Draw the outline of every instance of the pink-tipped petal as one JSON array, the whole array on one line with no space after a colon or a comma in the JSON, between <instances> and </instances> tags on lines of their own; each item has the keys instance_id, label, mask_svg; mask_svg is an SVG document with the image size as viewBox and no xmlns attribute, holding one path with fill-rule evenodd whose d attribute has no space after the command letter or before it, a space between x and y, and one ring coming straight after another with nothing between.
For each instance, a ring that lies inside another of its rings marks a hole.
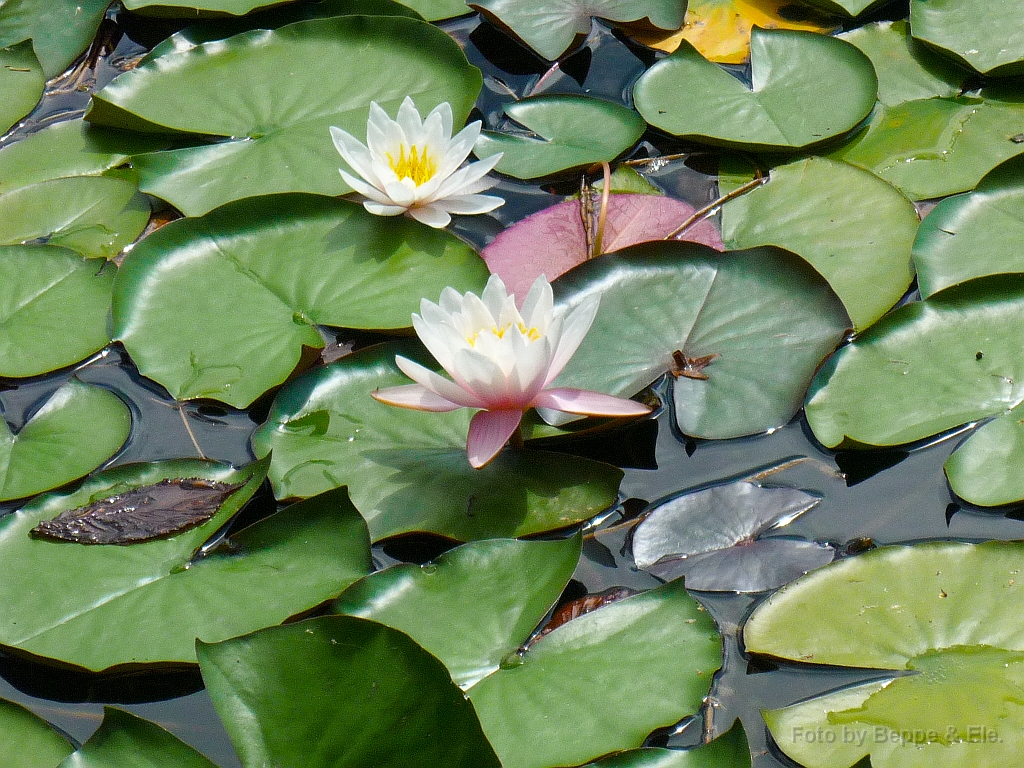
<instances>
[{"instance_id":1,"label":"pink-tipped petal","mask_svg":"<svg viewBox=\"0 0 1024 768\"><path fill-rule=\"evenodd\" d=\"M485 411L473 415L467 439L467 453L471 466L478 469L489 463L501 450L518 427L522 417L522 411L514 410Z\"/></svg>"},{"instance_id":2,"label":"pink-tipped petal","mask_svg":"<svg viewBox=\"0 0 1024 768\"><path fill-rule=\"evenodd\" d=\"M640 416L651 412L650 407L632 400L586 390L567 388L552 388L541 391L533 401L534 406L583 415L604 416Z\"/></svg>"},{"instance_id":3,"label":"pink-tipped petal","mask_svg":"<svg viewBox=\"0 0 1024 768\"><path fill-rule=\"evenodd\" d=\"M444 398L418 384L411 384L376 390L370 394L375 399L385 404L408 409L436 412L447 412L463 407Z\"/></svg>"},{"instance_id":4,"label":"pink-tipped petal","mask_svg":"<svg viewBox=\"0 0 1024 768\"><path fill-rule=\"evenodd\" d=\"M395 361L398 368L418 384L433 392L440 397L461 407L482 407L484 403L478 398L455 383L447 379L417 363L401 356L396 356Z\"/></svg>"}]
</instances>

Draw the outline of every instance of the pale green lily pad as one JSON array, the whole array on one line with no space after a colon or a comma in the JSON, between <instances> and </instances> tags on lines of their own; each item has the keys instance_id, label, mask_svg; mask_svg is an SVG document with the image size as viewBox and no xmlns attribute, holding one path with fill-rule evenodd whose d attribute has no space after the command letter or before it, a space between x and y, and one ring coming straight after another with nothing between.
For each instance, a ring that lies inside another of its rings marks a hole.
<instances>
[{"instance_id":1,"label":"pale green lily pad","mask_svg":"<svg viewBox=\"0 0 1024 768\"><path fill-rule=\"evenodd\" d=\"M612 160L637 142L646 128L644 121L632 110L618 104L585 96L569 95L533 97L506 104L503 110L508 117L530 130L533 135L519 135L515 133L482 132L473 151L481 159L502 152L503 156L496 166L497 171L523 179L534 178L585 165Z\"/></svg>"},{"instance_id":2,"label":"pale green lily pad","mask_svg":"<svg viewBox=\"0 0 1024 768\"><path fill-rule=\"evenodd\" d=\"M157 16L194 17L201 14L241 16L256 10L285 3L289 0L123 0L125 7L129 10Z\"/></svg>"},{"instance_id":3,"label":"pale green lily pad","mask_svg":"<svg viewBox=\"0 0 1024 768\"><path fill-rule=\"evenodd\" d=\"M470 7L482 13L501 28L515 35L544 58L551 60L559 58L591 31L593 16L614 22L645 22L659 29L668 30L678 29L683 26L685 6L676 0L591 0L587 2L571 0L467 0Z\"/></svg>"},{"instance_id":4,"label":"pale green lily pad","mask_svg":"<svg viewBox=\"0 0 1024 768\"><path fill-rule=\"evenodd\" d=\"M264 630L213 645L198 643L197 652L205 684L244 765L288 766L294 768L500 768L500 764L483 733L473 707L449 677L443 665L403 633L374 622L352 616L327 616Z\"/></svg>"},{"instance_id":5,"label":"pale green lily pad","mask_svg":"<svg viewBox=\"0 0 1024 768\"><path fill-rule=\"evenodd\" d=\"M357 204L317 196L284 195L237 201L202 217L171 222L139 243L124 261L113 291L113 337L123 343L142 373L164 385L176 399L211 397L241 408L288 376L299 361L303 347L322 348L323 341L313 324L379 329L407 328L422 298L436 299L444 287L479 291L487 280L487 266L471 248L453 235L405 218L374 217Z\"/></svg>"},{"instance_id":6,"label":"pale green lily pad","mask_svg":"<svg viewBox=\"0 0 1024 768\"><path fill-rule=\"evenodd\" d=\"M1024 277L1003 276L951 288L925 301L908 304L895 311L827 360L810 387L805 408L807 420L816 438L830 448L846 443L881 446L907 443L926 438L965 423L1006 412L1024 399L1024 363L1019 342L1024 332Z\"/></svg>"},{"instance_id":7,"label":"pale green lily pad","mask_svg":"<svg viewBox=\"0 0 1024 768\"><path fill-rule=\"evenodd\" d=\"M914 245L914 256L919 276L919 286L923 296L928 297L944 289L984 275L1024 273L1024 251L1021 247L1024 229L1024 159L1018 156L997 167L982 180L974 191L943 200L923 220Z\"/></svg>"},{"instance_id":8,"label":"pale green lily pad","mask_svg":"<svg viewBox=\"0 0 1024 768\"><path fill-rule=\"evenodd\" d=\"M1021 75L1024 71L1024 36L1021 25L1021 8L1017 0L910 0L910 24L915 38L921 40L981 73L990 76Z\"/></svg>"},{"instance_id":9,"label":"pale green lily pad","mask_svg":"<svg viewBox=\"0 0 1024 768\"><path fill-rule=\"evenodd\" d=\"M722 212L723 238L728 248L746 248L771 244L797 253L817 269L841 299L857 330L861 330L877 320L904 295L914 277L911 252L919 222L914 206L904 195L872 174L844 163L813 157L773 169L768 183L726 203ZM874 222L871 228L864 227L865 219Z\"/></svg>"},{"instance_id":10,"label":"pale green lily pad","mask_svg":"<svg viewBox=\"0 0 1024 768\"><path fill-rule=\"evenodd\" d=\"M405 4L417 12L428 21L435 21L465 15L473 11L464 0L406 0Z\"/></svg>"},{"instance_id":11,"label":"pale green lily pad","mask_svg":"<svg viewBox=\"0 0 1024 768\"><path fill-rule=\"evenodd\" d=\"M755 610L744 627L746 651L802 662L910 671L912 675L856 686L780 710L764 712L771 732L785 753L809 768L847 768L870 753L872 765L884 768L1011 765L1024 743L1021 732L1024 721L1024 618L1024 584L1019 581L1023 544L1003 542L976 544L934 542L916 545L885 547L824 567L783 588Z\"/></svg>"},{"instance_id":12,"label":"pale green lily pad","mask_svg":"<svg viewBox=\"0 0 1024 768\"><path fill-rule=\"evenodd\" d=\"M34 245L30 246L0 246L0 272L7 276L0 285L0 376L15 378L39 375L77 362L104 347L110 340L107 325L112 285L117 269L113 264L88 260L67 249L51 246Z\"/></svg>"},{"instance_id":13,"label":"pale green lily pad","mask_svg":"<svg viewBox=\"0 0 1024 768\"><path fill-rule=\"evenodd\" d=\"M103 720L99 728L82 747L60 764L57 768L120 768L128 764L142 768L217 768L214 764L198 752L159 726L122 710L106 707Z\"/></svg>"},{"instance_id":14,"label":"pale green lily pad","mask_svg":"<svg viewBox=\"0 0 1024 768\"><path fill-rule=\"evenodd\" d=\"M752 763L750 750L742 723L737 721L728 731L710 742L699 747L684 750L652 747L629 750L596 761L584 768L750 768Z\"/></svg>"},{"instance_id":15,"label":"pale green lily pad","mask_svg":"<svg viewBox=\"0 0 1024 768\"><path fill-rule=\"evenodd\" d=\"M672 241L637 245L587 262L554 281L556 305L574 307L587 296L599 294L602 301L593 325L578 351L552 385L584 388L621 396L631 396L674 368L673 351L693 360L714 355L698 373L705 379L679 375L674 381L675 414L679 429L690 436L724 438L752 434L787 423L800 408L804 393L818 364L838 345L850 321L829 285L803 261L790 254L768 247L722 254L697 244Z\"/></svg>"},{"instance_id":16,"label":"pale green lily pad","mask_svg":"<svg viewBox=\"0 0 1024 768\"><path fill-rule=\"evenodd\" d=\"M913 200L937 198L971 189L994 167L1003 161L1024 152L1024 144L1014 140L1024 129L1024 95L1009 86L990 86L976 95L953 98L931 98L909 101L893 107L880 107L876 109L867 128L829 155L871 171L895 186Z\"/></svg>"},{"instance_id":17,"label":"pale green lily pad","mask_svg":"<svg viewBox=\"0 0 1024 768\"><path fill-rule=\"evenodd\" d=\"M0 104L0 136L5 133L20 120L32 111L42 95L45 84L45 78L38 60L33 50L31 40L26 41L0 48L0 93L5 94ZM0 15L4 11L0 6Z\"/></svg>"},{"instance_id":18,"label":"pale green lily pad","mask_svg":"<svg viewBox=\"0 0 1024 768\"><path fill-rule=\"evenodd\" d=\"M147 664L195 664L194 640L198 637L214 642L279 623L328 600L372 568L365 525L341 490L290 507L232 535L226 543L199 557L195 551L234 515L261 483L268 463L260 461L238 470L212 462L178 460L151 464L126 465L97 475L72 494L43 496L0 522L0 549L9 568L0 592L6 607L0 642L12 650L96 671ZM215 515L204 523L164 538L123 545L94 545L32 537L30 529L66 510L140 486L183 476L245 485L225 500Z\"/></svg>"},{"instance_id":19,"label":"pale green lily pad","mask_svg":"<svg viewBox=\"0 0 1024 768\"><path fill-rule=\"evenodd\" d=\"M754 28L751 38L752 89L717 65L707 61L689 43L683 42L675 53L655 64L639 78L633 90L637 110L650 124L671 134L717 145L767 151L784 151L808 147L851 131L870 113L876 99L877 79L870 61L857 47L836 38L815 33L789 30L763 30Z\"/></svg>"},{"instance_id":20,"label":"pale green lily pad","mask_svg":"<svg viewBox=\"0 0 1024 768\"><path fill-rule=\"evenodd\" d=\"M851 16L852 17L859 16L885 3L888 0L804 0L804 3L813 7L818 8L832 14Z\"/></svg>"},{"instance_id":21,"label":"pale green lily pad","mask_svg":"<svg viewBox=\"0 0 1024 768\"><path fill-rule=\"evenodd\" d=\"M380 16L346 16L297 22L273 31L255 30L152 60L121 76L93 96L87 119L96 123L149 132L182 133L223 137L224 141L134 157L142 190L166 200L187 215L198 216L234 199L283 192L307 192L335 196L351 191L337 171L342 161L330 141L329 126L337 126L360 138L365 136L369 103L375 100L392 116L405 96L411 96L422 114L445 100L451 104L456 125L463 124L482 85L480 71L470 65L456 42L441 30L412 18Z\"/></svg>"},{"instance_id":22,"label":"pale green lily pad","mask_svg":"<svg viewBox=\"0 0 1024 768\"><path fill-rule=\"evenodd\" d=\"M0 244L18 244L33 242L64 246L89 257L112 258L141 234L148 222L151 212L149 203L133 182L115 178L83 176L53 179L21 187L0 195Z\"/></svg>"},{"instance_id":23,"label":"pale green lily pad","mask_svg":"<svg viewBox=\"0 0 1024 768\"><path fill-rule=\"evenodd\" d=\"M17 433L13 433L8 423L0 418L0 501L26 497L60 486L85 475L113 456L127 440L131 425L131 416L128 406L110 391L72 379L57 390L35 410Z\"/></svg>"},{"instance_id":24,"label":"pale green lily pad","mask_svg":"<svg viewBox=\"0 0 1024 768\"><path fill-rule=\"evenodd\" d=\"M266 421L253 435L253 450L259 457L274 453L269 475L277 498L306 497L344 485L369 526L374 540L412 531L430 531L458 540L519 536L565 527L590 518L615 502L622 471L607 464L544 451L506 449L497 459L478 471L469 465L465 448L471 412L468 408L446 413L427 413L391 407L371 398L374 389L410 383L394 364L395 354L422 359L425 353L416 346L395 344L372 347L308 373L281 389Z\"/></svg>"},{"instance_id":25,"label":"pale green lily pad","mask_svg":"<svg viewBox=\"0 0 1024 768\"><path fill-rule=\"evenodd\" d=\"M74 751L73 746L49 724L25 708L13 702L0 699L0 762L7 768L53 768L59 764L63 758Z\"/></svg>"},{"instance_id":26,"label":"pale green lily pad","mask_svg":"<svg viewBox=\"0 0 1024 768\"><path fill-rule=\"evenodd\" d=\"M108 0L8 0L0 6L0 46L6 46L30 39L46 79L52 78L63 72L83 52L89 47L110 4Z\"/></svg>"},{"instance_id":27,"label":"pale green lily pad","mask_svg":"<svg viewBox=\"0 0 1024 768\"><path fill-rule=\"evenodd\" d=\"M944 470L953 492L970 503L981 506L995 506L1024 500L1024 425L1022 419L1024 412L1018 407L986 423L970 436L945 462Z\"/></svg>"}]
</instances>

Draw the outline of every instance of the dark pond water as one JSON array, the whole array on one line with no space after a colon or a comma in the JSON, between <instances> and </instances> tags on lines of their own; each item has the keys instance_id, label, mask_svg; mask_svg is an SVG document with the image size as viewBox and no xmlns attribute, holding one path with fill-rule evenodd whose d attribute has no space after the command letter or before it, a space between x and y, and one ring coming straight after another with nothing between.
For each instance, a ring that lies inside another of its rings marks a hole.
<instances>
[{"instance_id":1,"label":"dark pond water","mask_svg":"<svg viewBox=\"0 0 1024 768\"><path fill-rule=\"evenodd\" d=\"M602 525L636 513L647 503L690 489L756 475L765 483L797 487L823 496L818 506L785 528L785 534L846 547L935 539L979 540L1024 538L1024 509L1004 509L990 513L957 506L942 475L942 464L965 433L956 433L907 451L829 452L816 445L801 417L770 434L728 441L695 441L675 432L668 405L656 420L613 435L575 443L568 450L623 466L622 504ZM56 670L0 654L0 696L22 702L81 742L100 724L103 703L115 703L166 727L225 768L240 765L195 670L108 678ZM74 369L22 382L0 380L0 409L16 429L36 404L72 376L113 390L131 405L135 424L130 441L115 463L198 456L243 464L251 458L247 440L270 404L265 397L245 413L214 403L176 404L161 387L140 377L122 350L113 347ZM530 93L583 93L626 102L631 85L651 60L650 52L633 48L597 25L586 47L553 69L492 27L467 18L444 25L486 75L478 109L488 128L501 126L501 104ZM759 766L793 765L770 751L759 709L784 705L848 683L873 678L878 673L784 665L777 668L742 654L737 629L763 596L702 593L698 597L717 620L726 640L725 665L712 690L715 732L724 731L736 716L743 720ZM91 88L100 87L173 28L123 26L114 13L102 32L111 43L80 85L55 89L26 123L0 142L1 147L54 120L81 115ZM542 186L506 180L497 189L509 202L494 215L456 222L457 232L480 247L505 226L578 190L578 177ZM568 598L617 586L648 588L659 582L634 568L621 550L623 536L597 539L589 535ZM640 169L668 193L699 207L716 198L715 155L698 154ZM443 545L428 539L407 539L375 548L376 562L383 567L399 558L420 561L440 553ZM654 737L652 743L688 745L698 742L704 723L695 721ZM675 154L688 147L649 133L635 156ZM329 338L364 345L377 339L343 331L324 331ZM248 517L273 510L273 500L266 491L255 498ZM888 8L898 17L905 9L903 3Z\"/></svg>"}]
</instances>

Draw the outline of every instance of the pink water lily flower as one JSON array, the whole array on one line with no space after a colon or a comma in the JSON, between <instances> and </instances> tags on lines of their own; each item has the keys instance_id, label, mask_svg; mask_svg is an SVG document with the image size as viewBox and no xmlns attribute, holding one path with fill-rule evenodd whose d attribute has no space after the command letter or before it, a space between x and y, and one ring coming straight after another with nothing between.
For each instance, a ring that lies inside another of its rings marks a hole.
<instances>
[{"instance_id":1,"label":"pink water lily flower","mask_svg":"<svg viewBox=\"0 0 1024 768\"><path fill-rule=\"evenodd\" d=\"M590 296L569 312L554 309L552 288L543 275L533 283L520 312L498 275L492 275L480 297L468 291L464 296L451 287L444 289L438 305L424 299L421 303L421 315L412 314L414 327L423 343L450 376L450 380L404 357L396 356L396 365L417 383L374 391L372 397L387 404L418 410L444 412L464 407L482 409L472 417L467 442L469 464L480 469L494 458L518 428L524 412L533 406L574 414L604 416L635 416L649 413L651 408L635 401L580 389L549 387L581 344L595 317L600 298Z\"/></svg>"}]
</instances>

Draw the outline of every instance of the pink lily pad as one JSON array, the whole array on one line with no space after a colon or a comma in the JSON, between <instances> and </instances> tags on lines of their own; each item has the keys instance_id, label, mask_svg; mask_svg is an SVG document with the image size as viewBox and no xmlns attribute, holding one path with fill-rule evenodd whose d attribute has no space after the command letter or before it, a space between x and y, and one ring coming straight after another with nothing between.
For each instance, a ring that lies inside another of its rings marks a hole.
<instances>
[{"instance_id":1,"label":"pink lily pad","mask_svg":"<svg viewBox=\"0 0 1024 768\"><path fill-rule=\"evenodd\" d=\"M503 231L483 250L482 255L491 272L501 277L510 293L514 292L521 302L535 278L542 274L552 280L588 259L589 253L578 201L570 200L537 212ZM695 209L687 203L669 197L637 194L613 194L609 200L603 244L605 254L642 242L662 239L695 214ZM720 251L724 250L720 233L712 221L706 218L689 228L680 239L704 244Z\"/></svg>"}]
</instances>

